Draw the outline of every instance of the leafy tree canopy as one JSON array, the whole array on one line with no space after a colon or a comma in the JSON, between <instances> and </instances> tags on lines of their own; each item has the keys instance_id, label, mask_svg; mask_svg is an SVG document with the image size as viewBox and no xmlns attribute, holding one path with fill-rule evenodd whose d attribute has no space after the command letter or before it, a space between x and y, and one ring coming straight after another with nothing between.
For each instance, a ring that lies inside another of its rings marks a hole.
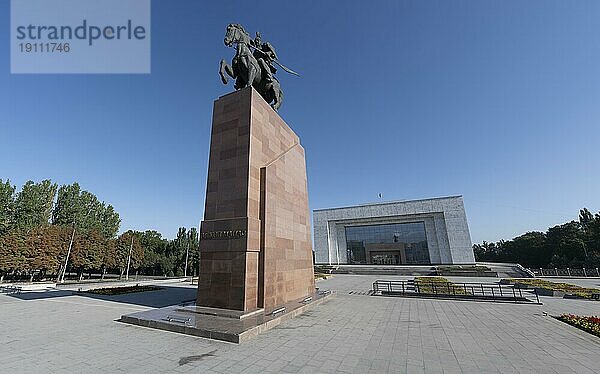
<instances>
[{"instance_id":1,"label":"leafy tree canopy","mask_svg":"<svg viewBox=\"0 0 600 374\"><path fill-rule=\"evenodd\" d=\"M61 186L58 192L57 201L52 216L52 224L65 226L74 224L79 230L88 231L96 230L106 238L112 238L116 236L121 221L119 215L112 206L99 201L95 195L87 191L82 191L78 183Z\"/></svg>"},{"instance_id":2,"label":"leafy tree canopy","mask_svg":"<svg viewBox=\"0 0 600 374\"><path fill-rule=\"evenodd\" d=\"M495 243L484 242L473 246L476 261L509 262L517 263L532 268L580 268L584 267L591 268L600 266L600 213L594 214L590 213L588 209L584 208L579 213L579 220L569 222L549 228L546 232L530 232L507 241L502 240Z\"/></svg>"},{"instance_id":3,"label":"leafy tree canopy","mask_svg":"<svg viewBox=\"0 0 600 374\"><path fill-rule=\"evenodd\" d=\"M15 196L15 186L11 185L9 179L4 182L0 178L0 234L4 233L10 228L13 223L14 214Z\"/></svg>"},{"instance_id":4,"label":"leafy tree canopy","mask_svg":"<svg viewBox=\"0 0 600 374\"><path fill-rule=\"evenodd\" d=\"M22 189L17 195L15 202L14 217L15 226L19 229L24 230L29 230L39 226L43 226L49 224L52 213L53 204L57 189L57 185L48 180L37 183L31 181L26 182Z\"/></svg>"}]
</instances>

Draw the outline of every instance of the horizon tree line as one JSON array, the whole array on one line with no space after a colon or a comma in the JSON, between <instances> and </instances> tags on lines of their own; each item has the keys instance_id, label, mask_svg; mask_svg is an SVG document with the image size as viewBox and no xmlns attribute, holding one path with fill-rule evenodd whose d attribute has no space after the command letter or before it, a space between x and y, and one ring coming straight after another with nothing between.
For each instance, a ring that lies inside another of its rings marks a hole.
<instances>
[{"instance_id":1,"label":"horizon tree line","mask_svg":"<svg viewBox=\"0 0 600 374\"><path fill-rule=\"evenodd\" d=\"M480 244L474 244L473 248L476 261L501 262L519 263L523 266L531 268L600 268L600 213L592 214L586 207L580 210L578 220L573 220L569 222L549 228L545 232L531 231L510 240L501 240L497 242L489 242L484 241Z\"/></svg>"},{"instance_id":2,"label":"horizon tree line","mask_svg":"<svg viewBox=\"0 0 600 374\"><path fill-rule=\"evenodd\" d=\"M59 186L49 180L39 182L27 181L18 192L9 180L0 180L0 283L8 276L13 280L30 279L58 279L61 272L76 273L81 280L86 272L90 278L92 273L100 274L102 279L107 273L118 274L121 278L126 271L128 263L135 274L162 276L196 275L199 268L199 238L197 229L180 227L175 239L168 240L155 230L137 231L129 230L117 236L121 220L113 206L101 201L89 191L82 190L78 183ZM586 207L579 211L579 219L551 227L546 232L532 231L511 239L472 245L476 261L511 262L532 268L589 268L600 267L600 213L592 214Z\"/></svg>"},{"instance_id":3,"label":"horizon tree line","mask_svg":"<svg viewBox=\"0 0 600 374\"><path fill-rule=\"evenodd\" d=\"M175 239L167 240L156 231L148 230L143 232L130 230L118 235L121 219L113 206L99 200L93 193L81 189L78 183L59 186L47 179L37 183L30 181L26 182L19 192L9 181L0 179L0 282L9 276L12 280L59 279L61 272L76 273L81 280L86 272L91 277L92 273L101 274L102 279L109 272L123 277L129 261L131 269L137 274L171 276L187 274L196 275L199 266L198 233L196 228L187 229L181 226Z\"/></svg>"}]
</instances>

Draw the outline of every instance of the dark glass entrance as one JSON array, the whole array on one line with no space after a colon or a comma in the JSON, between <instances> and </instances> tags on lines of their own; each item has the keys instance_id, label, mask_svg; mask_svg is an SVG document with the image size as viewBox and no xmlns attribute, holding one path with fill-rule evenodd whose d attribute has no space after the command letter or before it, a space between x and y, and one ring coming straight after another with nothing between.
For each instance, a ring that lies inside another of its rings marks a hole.
<instances>
[{"instance_id":1,"label":"dark glass entrance","mask_svg":"<svg viewBox=\"0 0 600 374\"><path fill-rule=\"evenodd\" d=\"M354 226L345 226L348 264L385 264L389 265L406 264L429 264L430 261L424 222L413 222L407 223Z\"/></svg>"}]
</instances>

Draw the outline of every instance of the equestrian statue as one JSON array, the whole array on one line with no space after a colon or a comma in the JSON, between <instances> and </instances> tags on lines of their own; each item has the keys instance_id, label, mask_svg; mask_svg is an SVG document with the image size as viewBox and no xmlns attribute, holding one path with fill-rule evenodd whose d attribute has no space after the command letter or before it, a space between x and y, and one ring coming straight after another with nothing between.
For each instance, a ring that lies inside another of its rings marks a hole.
<instances>
[{"instance_id":1,"label":"equestrian statue","mask_svg":"<svg viewBox=\"0 0 600 374\"><path fill-rule=\"evenodd\" d=\"M283 93L279 81L275 76L276 70L274 63L287 72L299 76L299 74L281 64L278 60L274 47L268 42L263 42L260 33L257 32L255 38L251 40L250 36L240 24L228 24L224 40L224 44L229 47L235 46L236 53L230 66L223 58L220 63L220 69L219 73L223 84L228 84L228 76L236 80L234 85L235 89L241 89L252 85L273 108L274 110L278 110L282 103L283 99Z\"/></svg>"}]
</instances>

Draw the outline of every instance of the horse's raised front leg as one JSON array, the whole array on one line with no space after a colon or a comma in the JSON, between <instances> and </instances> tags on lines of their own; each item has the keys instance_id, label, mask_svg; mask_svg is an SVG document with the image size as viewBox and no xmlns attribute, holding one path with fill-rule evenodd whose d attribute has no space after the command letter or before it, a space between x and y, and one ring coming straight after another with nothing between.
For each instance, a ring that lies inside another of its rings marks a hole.
<instances>
[{"instance_id":1,"label":"horse's raised front leg","mask_svg":"<svg viewBox=\"0 0 600 374\"><path fill-rule=\"evenodd\" d=\"M228 80L227 75L235 79L236 78L232 68L223 58L220 63L220 69L219 73L222 81L224 84L228 84Z\"/></svg>"}]
</instances>

